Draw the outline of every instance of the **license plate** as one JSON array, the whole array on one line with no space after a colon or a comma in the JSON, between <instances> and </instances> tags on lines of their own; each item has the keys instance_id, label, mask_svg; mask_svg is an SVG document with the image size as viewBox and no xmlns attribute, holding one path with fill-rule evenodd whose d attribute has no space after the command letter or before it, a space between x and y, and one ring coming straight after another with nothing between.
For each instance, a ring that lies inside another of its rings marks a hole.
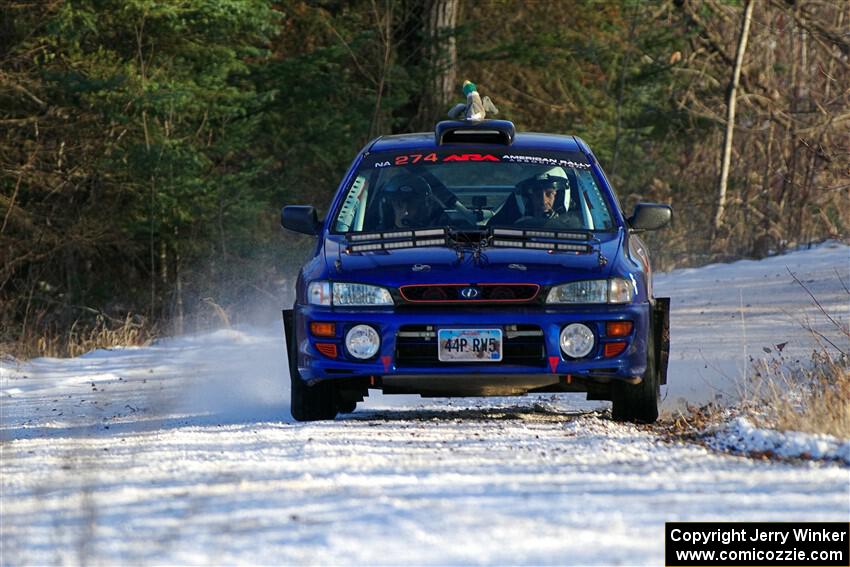
<instances>
[{"instance_id":1,"label":"license plate","mask_svg":"<svg viewBox=\"0 0 850 567\"><path fill-rule=\"evenodd\" d=\"M502 329L438 329L438 357L439 361L455 362L459 361L468 362L497 362L502 360Z\"/></svg>"}]
</instances>

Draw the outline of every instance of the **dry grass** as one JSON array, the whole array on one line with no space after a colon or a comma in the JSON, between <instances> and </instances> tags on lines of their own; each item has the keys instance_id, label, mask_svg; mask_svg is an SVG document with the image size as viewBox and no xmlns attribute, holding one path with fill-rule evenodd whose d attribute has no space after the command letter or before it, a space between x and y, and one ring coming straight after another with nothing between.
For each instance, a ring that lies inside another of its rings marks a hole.
<instances>
[{"instance_id":1,"label":"dry grass","mask_svg":"<svg viewBox=\"0 0 850 567\"><path fill-rule=\"evenodd\" d=\"M815 434L825 434L850 440L850 327L828 313L807 286L791 273L793 280L801 286L832 327L829 333L817 331L808 323L800 323L812 336L817 346L809 360L790 359L783 355L784 344L776 346L767 359L750 358L752 369L743 380L739 388L740 402L732 407L712 403L702 406L687 406L685 410L666 417L660 425L673 435L697 438L736 415L744 416L760 427L784 431L797 431ZM839 275L839 281L850 300L850 290Z\"/></svg>"},{"instance_id":2,"label":"dry grass","mask_svg":"<svg viewBox=\"0 0 850 567\"><path fill-rule=\"evenodd\" d=\"M841 438L850 438L850 361L844 353L836 354L825 349L814 351L810 363L789 368L781 357L760 361L755 366L755 371L750 381L750 394L743 406L744 412L758 424L781 430L828 434Z\"/></svg>"},{"instance_id":3,"label":"dry grass","mask_svg":"<svg viewBox=\"0 0 850 567\"><path fill-rule=\"evenodd\" d=\"M685 408L663 413L655 427L671 437L695 440L699 438L708 430L724 421L729 410L714 402L710 402L700 406L691 404L687 404Z\"/></svg>"},{"instance_id":4,"label":"dry grass","mask_svg":"<svg viewBox=\"0 0 850 567\"><path fill-rule=\"evenodd\" d=\"M51 357L74 357L99 348L112 348L122 346L143 346L149 344L157 334L155 328L148 324L144 318L129 313L124 319L114 319L99 315L89 322L77 321L68 328L63 329L53 324L34 325L29 328L13 342L0 345L0 351L22 359L44 356Z\"/></svg>"},{"instance_id":5,"label":"dry grass","mask_svg":"<svg viewBox=\"0 0 850 567\"><path fill-rule=\"evenodd\" d=\"M749 381L753 395L745 399L745 409L750 416L764 425L778 429L827 434L842 438L850 438L850 347L850 327L827 312L817 298L805 284L789 270L791 277L808 295L832 327L831 337L816 330L810 324L802 324L811 334L819 346L813 353L809 362L789 365L782 355L782 349L777 346L777 351L771 359L755 362L753 375ZM836 271L842 287L850 300L850 290Z\"/></svg>"},{"instance_id":6,"label":"dry grass","mask_svg":"<svg viewBox=\"0 0 850 567\"><path fill-rule=\"evenodd\" d=\"M753 362L753 371L747 379L740 402L731 407L713 402L701 406L689 405L683 410L668 415L656 424L656 428L672 440L694 442L706 446L707 434L722 428L737 416L745 417L753 424L763 429L831 435L839 439L850 439L850 359L844 354L831 354L826 348L814 351L810 361L786 361L778 352L772 359ZM772 451L754 452L743 449L750 458L773 459L779 458Z\"/></svg>"}]
</instances>

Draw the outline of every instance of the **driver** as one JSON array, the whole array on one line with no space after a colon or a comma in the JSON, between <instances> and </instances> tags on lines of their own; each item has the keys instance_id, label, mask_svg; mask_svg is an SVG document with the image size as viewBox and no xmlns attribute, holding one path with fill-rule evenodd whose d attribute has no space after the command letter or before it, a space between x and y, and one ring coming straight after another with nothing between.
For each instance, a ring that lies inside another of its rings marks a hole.
<instances>
[{"instance_id":1,"label":"driver","mask_svg":"<svg viewBox=\"0 0 850 567\"><path fill-rule=\"evenodd\" d=\"M561 184L556 177L540 179L542 180L535 179L530 189L529 199L531 204L531 216L535 218L548 219L555 217L557 213L555 209L555 200Z\"/></svg>"},{"instance_id":2,"label":"driver","mask_svg":"<svg viewBox=\"0 0 850 567\"><path fill-rule=\"evenodd\" d=\"M576 211L568 211L570 186L568 178L551 171L538 175L524 181L520 185L522 194L525 196L527 205L525 216L517 220L517 224L526 225L559 227L568 228L582 228L582 221Z\"/></svg>"},{"instance_id":3,"label":"driver","mask_svg":"<svg viewBox=\"0 0 850 567\"><path fill-rule=\"evenodd\" d=\"M384 198L389 202L392 213L392 223L394 228L421 228L432 226L443 212L438 206L432 194L430 185L421 177L411 174L401 174L390 180L383 190Z\"/></svg>"}]
</instances>

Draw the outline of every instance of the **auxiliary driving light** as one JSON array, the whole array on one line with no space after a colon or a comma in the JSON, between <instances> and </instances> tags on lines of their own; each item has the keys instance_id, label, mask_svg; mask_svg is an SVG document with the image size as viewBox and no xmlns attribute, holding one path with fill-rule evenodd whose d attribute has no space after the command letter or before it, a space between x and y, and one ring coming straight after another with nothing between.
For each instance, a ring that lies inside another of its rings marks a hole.
<instances>
[{"instance_id":1,"label":"auxiliary driving light","mask_svg":"<svg viewBox=\"0 0 850 567\"><path fill-rule=\"evenodd\" d=\"M593 331L587 326L578 322L565 326L560 335L560 345L563 352L568 356L572 358L581 358L587 356L593 349L595 341Z\"/></svg>"},{"instance_id":2,"label":"auxiliary driving light","mask_svg":"<svg viewBox=\"0 0 850 567\"><path fill-rule=\"evenodd\" d=\"M377 331L372 327L368 325L361 324L353 327L346 333L345 340L345 345L347 350L353 357L363 360L369 359L375 356L379 349L380 343L380 337Z\"/></svg>"}]
</instances>

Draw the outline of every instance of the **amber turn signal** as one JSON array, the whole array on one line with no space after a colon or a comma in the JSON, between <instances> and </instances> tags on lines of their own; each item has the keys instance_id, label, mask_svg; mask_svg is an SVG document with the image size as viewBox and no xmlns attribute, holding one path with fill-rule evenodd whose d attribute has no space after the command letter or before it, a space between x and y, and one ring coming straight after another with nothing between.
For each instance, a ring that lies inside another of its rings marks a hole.
<instances>
[{"instance_id":1,"label":"amber turn signal","mask_svg":"<svg viewBox=\"0 0 850 567\"><path fill-rule=\"evenodd\" d=\"M626 348L627 344L626 342L614 342L612 343L608 343L604 345L604 357L608 358L611 357L617 356L623 352Z\"/></svg>"},{"instance_id":2,"label":"amber turn signal","mask_svg":"<svg viewBox=\"0 0 850 567\"><path fill-rule=\"evenodd\" d=\"M633 326L632 321L611 321L606 323L606 334L610 337L623 337L627 336L631 333Z\"/></svg>"},{"instance_id":3,"label":"amber turn signal","mask_svg":"<svg viewBox=\"0 0 850 567\"><path fill-rule=\"evenodd\" d=\"M317 322L315 321L310 323L310 331L313 336L324 337L334 337L336 334L335 327L335 323L323 322Z\"/></svg>"},{"instance_id":4,"label":"amber turn signal","mask_svg":"<svg viewBox=\"0 0 850 567\"><path fill-rule=\"evenodd\" d=\"M316 343L316 347L319 352L326 356L330 358L337 358L337 345L333 343Z\"/></svg>"}]
</instances>

